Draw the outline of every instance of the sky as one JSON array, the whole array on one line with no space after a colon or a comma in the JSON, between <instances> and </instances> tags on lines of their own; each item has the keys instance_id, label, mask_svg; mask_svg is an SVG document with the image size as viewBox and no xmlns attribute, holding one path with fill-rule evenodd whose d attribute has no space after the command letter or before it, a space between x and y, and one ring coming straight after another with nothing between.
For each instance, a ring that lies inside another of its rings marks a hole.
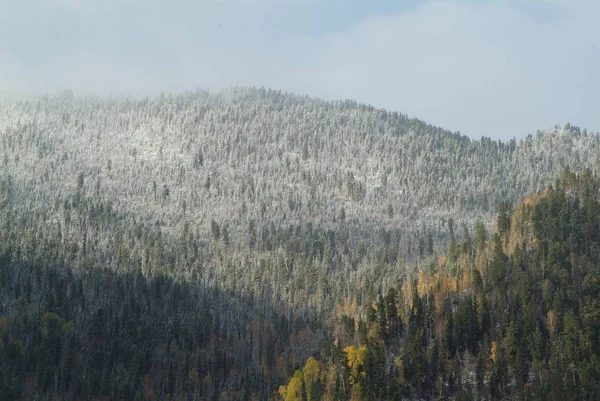
<instances>
[{"instance_id":1,"label":"sky","mask_svg":"<svg viewBox=\"0 0 600 401\"><path fill-rule=\"evenodd\" d=\"M487 137L505 140L568 123L593 131L600 131L600 0L587 0L241 0L0 0L0 95L5 97L71 90L80 94L143 96L203 88L214 91L239 85L273 88L330 100L350 99L399 112L474 138Z\"/></svg>"}]
</instances>

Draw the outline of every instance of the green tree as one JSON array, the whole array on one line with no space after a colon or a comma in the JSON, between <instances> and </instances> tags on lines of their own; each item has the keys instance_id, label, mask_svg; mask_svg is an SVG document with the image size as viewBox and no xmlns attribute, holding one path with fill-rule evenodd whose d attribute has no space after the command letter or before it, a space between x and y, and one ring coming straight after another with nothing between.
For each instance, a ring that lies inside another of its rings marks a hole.
<instances>
[{"instance_id":1,"label":"green tree","mask_svg":"<svg viewBox=\"0 0 600 401\"><path fill-rule=\"evenodd\" d=\"M211 232L214 240L217 241L219 240L221 236L221 232L219 224L213 219L212 221L211 219Z\"/></svg>"},{"instance_id":2,"label":"green tree","mask_svg":"<svg viewBox=\"0 0 600 401\"><path fill-rule=\"evenodd\" d=\"M474 240L475 246L478 251L482 251L484 249L487 239L487 232L485 226L483 222L480 218L478 218L475 224L475 236Z\"/></svg>"}]
</instances>

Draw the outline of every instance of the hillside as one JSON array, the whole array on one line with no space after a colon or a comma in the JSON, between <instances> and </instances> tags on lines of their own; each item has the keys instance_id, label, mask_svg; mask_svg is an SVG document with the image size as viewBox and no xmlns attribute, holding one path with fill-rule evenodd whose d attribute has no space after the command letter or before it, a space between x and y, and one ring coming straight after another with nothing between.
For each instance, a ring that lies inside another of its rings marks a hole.
<instances>
[{"instance_id":1,"label":"hillside","mask_svg":"<svg viewBox=\"0 0 600 401\"><path fill-rule=\"evenodd\" d=\"M570 126L516 142L474 141L405 116L353 102L327 102L269 90L240 88L216 94L197 92L142 100L79 98L68 93L6 103L0 106L1 179L16 213L28 219L32 211L40 212L49 230L60 225L65 237L81 242L80 228L70 227L64 219L83 200L83 214L109 210L116 217L109 228L89 232L101 247L110 242L116 232L129 238L129 257L140 259L144 269L151 265L142 255L144 245L132 231L146 230L153 236L160 235L162 243L175 243L192 232L200 247L214 253L216 242L226 243L229 264L257 263L259 256L247 257L249 248L270 259L289 259L290 233L320 255L316 270L321 271L326 242L333 248L360 249L359 256L334 257L339 278L374 273L361 264L395 266L403 261L433 254L447 243L449 218L471 230L479 217L489 229L497 206L545 188L567 163L573 170L597 166L600 159L600 137ZM220 286L240 275L218 269L213 276L202 278ZM274 299L288 298L289 280L281 278L268 293L278 293ZM105 250L103 265L118 270L115 248ZM183 275L198 274L198 269L188 269L174 269ZM229 288L248 287L248 281L227 284ZM337 297L348 295L347 289L335 289Z\"/></svg>"},{"instance_id":2,"label":"hillside","mask_svg":"<svg viewBox=\"0 0 600 401\"><path fill-rule=\"evenodd\" d=\"M361 313L338 315L332 343L321 350L322 361L311 357L277 393L284 400L385 399L440 399L596 400L600 390L600 270L600 181L586 171L578 176L566 170L558 181L541 194L518 203L513 212L498 214L497 229L490 238L464 242L455 256L441 259L429 269L394 287L364 308Z\"/></svg>"},{"instance_id":3,"label":"hillside","mask_svg":"<svg viewBox=\"0 0 600 401\"><path fill-rule=\"evenodd\" d=\"M127 248L127 263L147 272L160 267L181 278L198 276L207 285L252 293L265 276L272 280L260 290L273 301L284 299L298 305L328 305L358 291L379 291L382 280L393 280L404 261L431 255L447 244L450 218L461 231L472 228L479 217L489 229L497 206L545 188L567 163L573 170L597 166L600 159L600 137L571 126L506 143L483 139L474 141L399 114L348 101L327 102L269 90L240 88L216 94L197 92L142 100L78 98L69 93L6 103L0 106L0 133L3 192L19 218L43 220L44 230L55 230L81 248L86 237L102 254L102 265L115 270L121 269L117 252L122 245ZM160 264L146 248L156 246L155 238L175 249L182 240L192 240L202 256L181 261L161 259ZM109 223L89 229L89 224L105 214L112 217ZM83 226L70 224L72 217L81 219ZM314 284L305 283L306 274L313 274ZM309 260L295 261L300 252ZM286 275L275 265L286 265ZM351 278L349 286L339 285ZM366 284L376 277L379 283ZM318 299L309 299L317 291Z\"/></svg>"},{"instance_id":4,"label":"hillside","mask_svg":"<svg viewBox=\"0 0 600 401\"><path fill-rule=\"evenodd\" d=\"M471 223L479 214L492 212L501 201L513 201L545 187L568 163L573 170L593 166L599 159L599 137L569 126L515 142L501 143L484 138L474 141L394 112L388 112L352 102L327 102L269 90L235 89L214 95L200 92L142 100L77 98L67 94L4 104L0 110L0 129L3 148L3 172L12 176L18 188L35 189L26 199L35 206L65 198L75 191L79 174L83 177L82 192L113 202L116 208L172 230L180 230L185 221L194 221L207 231L211 219L229 227L232 240L246 234L246 227L251 218L280 226L308 221L333 227L344 208L346 220L368 227L401 228L411 234L428 230L439 231L439 221L462 216Z\"/></svg>"},{"instance_id":5,"label":"hillside","mask_svg":"<svg viewBox=\"0 0 600 401\"><path fill-rule=\"evenodd\" d=\"M269 90L238 88L216 94L198 92L147 99L76 97L69 93L0 103L0 324L3 382L10 399L34 399L36 394L64 399L129 399L160 398L266 399L311 355L327 356L326 346L343 331L347 345L354 336L351 327L378 295L410 283L418 271L424 279L449 260L455 275L466 266L482 266L465 257L471 243L483 244L499 210L507 224L510 207L518 199L547 187L567 164L576 172L599 165L600 137L569 125L509 143L469 139L405 116L349 101L329 102ZM502 251L510 256L516 243L505 240ZM413 384L401 390L408 394L420 394ZM335 319L346 315L344 330Z\"/></svg>"}]
</instances>

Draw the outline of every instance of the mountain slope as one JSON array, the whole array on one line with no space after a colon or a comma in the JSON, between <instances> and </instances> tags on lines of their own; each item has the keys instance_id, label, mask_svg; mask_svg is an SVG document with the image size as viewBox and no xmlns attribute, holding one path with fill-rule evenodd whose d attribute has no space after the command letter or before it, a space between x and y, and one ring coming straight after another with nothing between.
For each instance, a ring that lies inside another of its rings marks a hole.
<instances>
[{"instance_id":1,"label":"mountain slope","mask_svg":"<svg viewBox=\"0 0 600 401\"><path fill-rule=\"evenodd\" d=\"M599 159L599 138L571 127L530 137L521 142L502 143L485 139L474 141L399 114L349 102L327 102L265 90L237 89L215 95L199 92L148 100L76 98L67 95L42 98L3 105L0 118L3 148L4 172L9 174L24 188L34 187L35 205L71 194L76 189L78 174L83 175L82 191L113 201L120 210L131 212L151 221L158 220L170 228L180 228L185 220L199 221L206 227L212 218L231 227L232 238L243 235L249 219L268 219L278 225L310 220L316 223L333 224L344 208L346 218L362 224L420 230L422 225L435 229L440 219L466 214L470 220L483 212L492 211L501 200L515 201L526 194L544 188L567 163L575 170L593 166Z\"/></svg>"},{"instance_id":2,"label":"mountain slope","mask_svg":"<svg viewBox=\"0 0 600 401\"><path fill-rule=\"evenodd\" d=\"M436 269L437 251L447 244L454 274L462 269L469 243L482 244L499 203L503 227L510 226L509 206L513 200L545 187L566 163L575 169L598 166L599 136L569 126L508 143L468 139L405 116L350 102L328 102L267 90L240 88L216 94L197 92L142 100L78 98L68 93L0 104L0 255L2 259L1 303L3 370L14 394L30 400L35 392L65 398L124 397L147 391L160 397L268 397L298 363L326 348L333 336L353 337L352 318L337 326L334 316L357 316L370 301L413 276L415 270ZM104 341L96 345L108 359L90 352L97 332L112 337L128 333L120 351ZM100 377L91 388L85 387L86 378L63 375L67 365ZM141 361L119 367L118 353L135 356L140 346L146 354ZM392 338L399 327L392 325L385 338ZM206 332L198 339L194 331L203 325ZM170 333L154 320L167 320ZM206 386L185 374L206 378ZM467 286L448 279L444 285ZM207 324L193 319L205 316ZM62 362L59 372L50 368Z\"/></svg>"},{"instance_id":3,"label":"mountain slope","mask_svg":"<svg viewBox=\"0 0 600 401\"><path fill-rule=\"evenodd\" d=\"M498 217L498 229L487 243L465 243L455 258L442 259L427 272L422 271L410 281L395 287L358 313L338 316L333 346L326 346L320 353L325 357L320 363L311 357L277 393L285 400L308 399L429 399L480 399L595 400L600 390L600 269L600 181L587 171L577 175L565 171L560 179L543 193L517 204L513 213L501 213Z\"/></svg>"},{"instance_id":4,"label":"mountain slope","mask_svg":"<svg viewBox=\"0 0 600 401\"><path fill-rule=\"evenodd\" d=\"M0 108L0 175L15 214L29 220L35 210L50 230L59 229L81 248L87 223L106 213L115 217L86 232L102 253L102 265L119 270L118 242L127 240L128 258L146 273L158 267L182 278L198 275L208 284L255 293L253 286L264 277L272 278L260 292L276 301L283 299L298 305L333 305L335 298L344 298L362 288L377 292L382 281L394 279L403 261L430 255L447 243L450 219L471 229L479 216L489 228L497 205L543 189L567 163L575 170L599 165L600 137L572 127L542 133L519 142L501 143L484 138L474 141L399 114L347 101L328 102L267 90L240 88L216 94L200 92L140 100L122 99L77 98L68 93L3 104ZM182 240L193 240L204 257L161 258L160 264L146 249L157 239L175 249ZM72 212L83 222L81 227L69 223ZM350 277L352 284L343 286L338 283ZM299 252L307 257L296 264ZM289 271L282 275L281 264Z\"/></svg>"}]
</instances>

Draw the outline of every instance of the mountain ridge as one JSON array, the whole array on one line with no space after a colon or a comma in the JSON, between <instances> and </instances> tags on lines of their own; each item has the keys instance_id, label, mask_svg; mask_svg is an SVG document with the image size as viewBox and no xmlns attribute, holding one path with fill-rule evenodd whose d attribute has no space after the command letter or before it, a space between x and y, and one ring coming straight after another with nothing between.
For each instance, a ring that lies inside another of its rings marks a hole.
<instances>
[{"instance_id":1,"label":"mountain ridge","mask_svg":"<svg viewBox=\"0 0 600 401\"><path fill-rule=\"evenodd\" d=\"M4 335L0 348L17 362L22 354L32 363L16 371L11 364L4 366L8 377L28 377L11 390L29 400L28 387L48 396L69 390L71 399L112 394L131 399L131 394L195 396L227 399L254 396L265 400L306 357L320 352L337 329L335 314L356 311L404 281L439 264L441 249L453 249L446 259L453 261L473 235L476 243L496 222L497 212L507 214L516 200L547 187L567 164L576 172L600 166L600 137L569 125L517 141L472 140L396 113L389 113L351 102L325 102L269 90L243 89L241 95L212 95L202 92L137 100L78 97L68 93L0 105L0 251L5 279L0 282L6 302L0 303L0 322ZM136 311L141 318L166 315L161 299L171 300L174 313L180 305L193 305L193 293L212 307L213 314L229 318L239 312L246 324L212 324L204 338L223 338L227 351L213 347L198 360L197 344L185 318L172 322L189 328L174 343L159 325L150 325L136 342L146 343L158 356L117 368L115 357L88 359L89 339L79 328L98 318L113 328L122 324L123 305L110 305L111 317L97 316L94 291L123 296L102 285L102 280L140 281L157 290L150 294L141 290ZM90 389L59 373L60 381L52 383L45 372L53 361L32 356L48 349L37 347L33 333L52 334L43 344L78 355L105 378ZM75 321L54 299L64 299L54 289L88 286L89 295L77 296L80 313ZM76 284L59 284L44 269L72 273ZM163 362L170 351L196 360L173 359L168 367ZM28 288L39 288L40 300L33 302ZM232 361L249 360L244 372ZM122 372L129 381L124 383L110 372ZM230 384L246 382L243 390ZM243 355L230 355L229 350L236 349ZM105 380L120 382L116 389ZM240 342L250 347L231 348Z\"/></svg>"}]
</instances>

